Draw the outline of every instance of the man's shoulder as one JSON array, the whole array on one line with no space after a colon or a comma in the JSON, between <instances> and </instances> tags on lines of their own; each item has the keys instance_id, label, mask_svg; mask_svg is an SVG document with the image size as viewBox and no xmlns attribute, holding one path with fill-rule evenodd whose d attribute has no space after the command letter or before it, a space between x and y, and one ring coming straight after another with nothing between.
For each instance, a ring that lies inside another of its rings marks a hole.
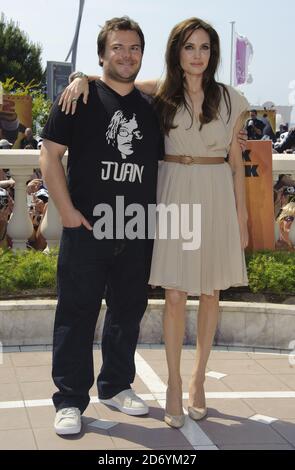
<instances>
[{"instance_id":1,"label":"man's shoulder","mask_svg":"<svg viewBox=\"0 0 295 470\"><path fill-rule=\"evenodd\" d=\"M139 99L141 99L144 104L145 102L148 106L152 106L153 104L153 97L144 93L138 89L136 87L137 96L138 94Z\"/></svg>"},{"instance_id":2,"label":"man's shoulder","mask_svg":"<svg viewBox=\"0 0 295 470\"><path fill-rule=\"evenodd\" d=\"M93 93L96 92L97 88L97 83L94 79L93 81L89 82L89 92Z\"/></svg>"},{"instance_id":3,"label":"man's shoulder","mask_svg":"<svg viewBox=\"0 0 295 470\"><path fill-rule=\"evenodd\" d=\"M76 112L73 116L78 120L81 118L83 118L87 115L93 113L93 110L96 109L100 102L95 82L90 82L89 85L89 92L87 101L87 105L84 104L83 99L83 95L81 94L78 99L77 104Z\"/></svg>"},{"instance_id":4,"label":"man's shoulder","mask_svg":"<svg viewBox=\"0 0 295 470\"><path fill-rule=\"evenodd\" d=\"M98 97L97 89L97 85L95 81L91 81L90 83L89 81L89 90L88 101L92 102L95 98L96 97ZM83 105L83 95L80 95L79 97L78 104L82 103Z\"/></svg>"}]
</instances>

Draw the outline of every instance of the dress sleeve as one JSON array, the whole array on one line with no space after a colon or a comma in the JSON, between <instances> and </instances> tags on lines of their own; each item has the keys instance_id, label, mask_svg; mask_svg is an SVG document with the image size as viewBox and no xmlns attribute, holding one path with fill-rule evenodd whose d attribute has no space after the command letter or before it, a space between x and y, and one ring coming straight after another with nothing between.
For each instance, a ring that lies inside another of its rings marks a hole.
<instances>
[{"instance_id":1,"label":"dress sleeve","mask_svg":"<svg viewBox=\"0 0 295 470\"><path fill-rule=\"evenodd\" d=\"M247 99L238 91L232 88L231 93L232 106L233 120L234 127L240 115L244 112L250 109L250 105Z\"/></svg>"},{"instance_id":2,"label":"dress sleeve","mask_svg":"<svg viewBox=\"0 0 295 470\"><path fill-rule=\"evenodd\" d=\"M231 102L231 115L228 124L228 132L227 147L227 151L229 151L234 129L238 120L242 113L243 113L250 109L250 105L247 99L238 91L232 87L228 86L227 88L230 96ZM246 122L246 116L245 119Z\"/></svg>"}]
</instances>

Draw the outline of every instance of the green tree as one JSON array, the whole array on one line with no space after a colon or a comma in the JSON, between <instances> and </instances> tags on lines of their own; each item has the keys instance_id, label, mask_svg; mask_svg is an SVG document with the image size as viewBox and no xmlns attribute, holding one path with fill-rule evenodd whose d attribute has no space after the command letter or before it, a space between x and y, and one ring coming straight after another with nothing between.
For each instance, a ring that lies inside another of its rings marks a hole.
<instances>
[{"instance_id":1,"label":"green tree","mask_svg":"<svg viewBox=\"0 0 295 470\"><path fill-rule=\"evenodd\" d=\"M44 76L44 74L41 63L41 55L42 49L40 45L32 43L25 32L21 31L18 25L11 20L7 22L4 15L2 12L0 19L0 48L1 52L0 57L0 81L4 82L7 78L12 77L19 83L28 83L34 80L41 83Z\"/></svg>"},{"instance_id":2,"label":"green tree","mask_svg":"<svg viewBox=\"0 0 295 470\"><path fill-rule=\"evenodd\" d=\"M34 134L40 134L41 129L43 128L48 118L52 103L51 101L47 99L45 95L39 90L36 90L31 93L33 100L32 112L33 126L33 130Z\"/></svg>"}]
</instances>

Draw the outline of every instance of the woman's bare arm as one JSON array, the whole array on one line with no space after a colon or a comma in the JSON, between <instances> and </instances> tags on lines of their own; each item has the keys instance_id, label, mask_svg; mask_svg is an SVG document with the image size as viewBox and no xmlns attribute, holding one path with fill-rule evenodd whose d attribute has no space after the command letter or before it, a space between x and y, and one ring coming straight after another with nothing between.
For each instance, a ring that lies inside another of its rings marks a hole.
<instances>
[{"instance_id":1,"label":"woman's bare arm","mask_svg":"<svg viewBox=\"0 0 295 470\"><path fill-rule=\"evenodd\" d=\"M59 105L62 106L62 112L74 114L76 110L77 101L82 94L84 104L87 104L89 92L89 82L100 79L100 76L83 76L85 77L74 78L72 81L65 89L62 93L59 101ZM136 81L135 85L139 90L148 95L154 96L159 88L159 80L145 80L143 81Z\"/></svg>"},{"instance_id":2,"label":"woman's bare arm","mask_svg":"<svg viewBox=\"0 0 295 470\"><path fill-rule=\"evenodd\" d=\"M243 116L241 116L238 120L235 126L231 145L229 155L229 163L231 167L233 174L234 189L237 212L240 231L241 243L242 250L248 245L248 233L247 222L248 218L246 202L245 179L245 171L243 162L241 149L240 145L238 141L238 135L244 123Z\"/></svg>"},{"instance_id":3,"label":"woman's bare arm","mask_svg":"<svg viewBox=\"0 0 295 470\"><path fill-rule=\"evenodd\" d=\"M159 80L153 79L151 80L145 80L135 81L135 86L142 92L148 95L155 96L159 88L160 82Z\"/></svg>"},{"instance_id":4,"label":"woman's bare arm","mask_svg":"<svg viewBox=\"0 0 295 470\"><path fill-rule=\"evenodd\" d=\"M72 114L74 114L76 110L77 101L81 94L83 94L83 100L84 104L87 104L89 92L89 82L91 82L99 79L101 77L92 75L90 76L84 75L84 77L75 78L75 73L72 73L69 77L69 84L62 93L58 104L62 107L62 112L65 112L67 114L71 111Z\"/></svg>"}]
</instances>

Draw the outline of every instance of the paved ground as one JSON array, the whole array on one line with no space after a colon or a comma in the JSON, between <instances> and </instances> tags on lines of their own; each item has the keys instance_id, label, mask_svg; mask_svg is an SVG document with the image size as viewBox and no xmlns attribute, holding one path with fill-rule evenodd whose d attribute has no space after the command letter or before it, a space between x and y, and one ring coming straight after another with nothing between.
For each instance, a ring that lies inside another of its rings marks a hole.
<instances>
[{"instance_id":1,"label":"paved ground","mask_svg":"<svg viewBox=\"0 0 295 470\"><path fill-rule=\"evenodd\" d=\"M96 450L137 449L193 450L210 449L256 449L295 450L295 373L294 356L290 358L287 354L260 353L249 350L238 351L225 348L212 351L209 361L205 388L209 413L207 418L197 424L187 417L185 425L181 430L170 429L163 421L167 372L163 346L138 346L136 358L137 372L134 388L138 394L147 401L150 407L150 414L146 417L130 417L98 403L95 386L91 390L91 403L84 414L82 432L79 436L61 438L54 433L52 425L55 413L50 398L55 388L51 381L51 353L49 348L9 348L3 354L3 362L0 366L0 449L92 449ZM186 347L183 352L182 363L184 406L187 406L188 383L194 360L194 347ZM100 351L97 347L94 351L96 374L102 361Z\"/></svg>"}]
</instances>

